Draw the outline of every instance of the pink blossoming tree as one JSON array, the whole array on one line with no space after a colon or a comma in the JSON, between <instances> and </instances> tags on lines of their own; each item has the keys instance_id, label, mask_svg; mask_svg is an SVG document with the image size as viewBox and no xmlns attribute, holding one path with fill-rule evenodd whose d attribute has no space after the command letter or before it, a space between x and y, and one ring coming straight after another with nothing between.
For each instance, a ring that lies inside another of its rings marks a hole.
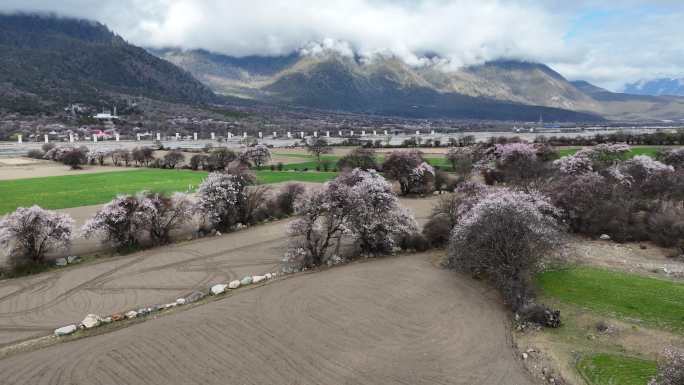
<instances>
[{"instance_id":1,"label":"pink blossoming tree","mask_svg":"<svg viewBox=\"0 0 684 385\"><path fill-rule=\"evenodd\" d=\"M72 238L73 219L68 215L46 210L34 205L28 208L19 208L14 212L0 219L0 244L13 261L18 264L27 262L42 263L46 253L62 248L68 247Z\"/></svg>"}]
</instances>

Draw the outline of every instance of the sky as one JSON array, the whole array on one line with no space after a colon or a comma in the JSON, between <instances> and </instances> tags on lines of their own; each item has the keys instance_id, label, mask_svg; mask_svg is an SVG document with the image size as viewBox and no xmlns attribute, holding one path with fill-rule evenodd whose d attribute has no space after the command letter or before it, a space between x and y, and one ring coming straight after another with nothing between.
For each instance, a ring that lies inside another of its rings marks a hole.
<instances>
[{"instance_id":1,"label":"sky","mask_svg":"<svg viewBox=\"0 0 684 385\"><path fill-rule=\"evenodd\" d=\"M543 62L571 80L585 80L614 91L620 91L627 82L662 77L684 77L684 0L610 0L291 0L1 0L0 12L26 11L53 12L59 15L93 19L101 22L133 44L150 47L201 48L234 56L287 54L295 51L314 53L325 49L371 57L376 54L394 55L415 66L431 64L438 56L447 69L503 58Z\"/></svg>"}]
</instances>

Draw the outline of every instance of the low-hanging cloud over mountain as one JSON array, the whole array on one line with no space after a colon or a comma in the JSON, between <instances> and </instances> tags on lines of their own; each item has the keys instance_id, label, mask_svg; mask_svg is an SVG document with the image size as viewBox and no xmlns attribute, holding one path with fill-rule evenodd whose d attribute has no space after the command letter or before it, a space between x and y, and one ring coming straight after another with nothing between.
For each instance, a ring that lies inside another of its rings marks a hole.
<instances>
[{"instance_id":1,"label":"low-hanging cloud over mountain","mask_svg":"<svg viewBox=\"0 0 684 385\"><path fill-rule=\"evenodd\" d=\"M625 83L639 78L679 74L684 63L684 44L677 38L684 30L680 22L684 16L684 6L680 2L665 0L644 2L628 0L608 5L589 0L567 4L558 0L539 1L527 0L421 0L352 0L323 2L316 0L102 0L97 2L82 0L4 0L0 6L1 11L38 11L94 19L102 22L133 43L144 46L163 47L202 48L234 56L287 54L297 50L313 53L326 49L369 57L377 53L394 55L413 65L422 65L438 57L449 66L456 67L502 58L521 59L548 63L571 79L582 78L617 90Z\"/></svg>"}]
</instances>

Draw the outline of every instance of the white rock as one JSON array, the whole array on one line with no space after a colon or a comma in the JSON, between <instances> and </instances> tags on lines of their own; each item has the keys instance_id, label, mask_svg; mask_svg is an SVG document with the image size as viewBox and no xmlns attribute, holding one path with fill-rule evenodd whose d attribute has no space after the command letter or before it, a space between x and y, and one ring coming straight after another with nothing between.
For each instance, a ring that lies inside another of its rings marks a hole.
<instances>
[{"instance_id":1,"label":"white rock","mask_svg":"<svg viewBox=\"0 0 684 385\"><path fill-rule=\"evenodd\" d=\"M270 279L272 278L272 274L270 273L266 273L268 274L265 274L266 279Z\"/></svg>"},{"instance_id":2,"label":"white rock","mask_svg":"<svg viewBox=\"0 0 684 385\"><path fill-rule=\"evenodd\" d=\"M64 258L59 258L55 260L55 265L58 266L62 267L67 265L68 263L66 259Z\"/></svg>"},{"instance_id":3,"label":"white rock","mask_svg":"<svg viewBox=\"0 0 684 385\"><path fill-rule=\"evenodd\" d=\"M102 319L102 323L107 324L111 323L113 321L112 318L113 317L106 317Z\"/></svg>"},{"instance_id":4,"label":"white rock","mask_svg":"<svg viewBox=\"0 0 684 385\"><path fill-rule=\"evenodd\" d=\"M266 278L265 276L253 276L252 278L252 282L254 283L258 283L263 281L267 279Z\"/></svg>"},{"instance_id":5,"label":"white rock","mask_svg":"<svg viewBox=\"0 0 684 385\"><path fill-rule=\"evenodd\" d=\"M600 237L601 240L609 240L612 238L607 234L602 234Z\"/></svg>"},{"instance_id":6,"label":"white rock","mask_svg":"<svg viewBox=\"0 0 684 385\"><path fill-rule=\"evenodd\" d=\"M134 310L132 310L124 314L127 319L132 319L137 317L138 313Z\"/></svg>"},{"instance_id":7,"label":"white rock","mask_svg":"<svg viewBox=\"0 0 684 385\"><path fill-rule=\"evenodd\" d=\"M250 276L245 276L240 282L242 286L248 285L252 283L253 282L253 278Z\"/></svg>"},{"instance_id":8,"label":"white rock","mask_svg":"<svg viewBox=\"0 0 684 385\"><path fill-rule=\"evenodd\" d=\"M93 328L98 326L101 324L102 320L98 315L92 314L88 314L81 322L81 326L82 326L87 329Z\"/></svg>"},{"instance_id":9,"label":"white rock","mask_svg":"<svg viewBox=\"0 0 684 385\"><path fill-rule=\"evenodd\" d=\"M232 280L228 285L229 288L232 289L236 289L240 287L240 283L241 284L239 280Z\"/></svg>"},{"instance_id":10,"label":"white rock","mask_svg":"<svg viewBox=\"0 0 684 385\"><path fill-rule=\"evenodd\" d=\"M523 351L522 356L523 360L526 360L528 358L528 354L524 352Z\"/></svg>"},{"instance_id":11,"label":"white rock","mask_svg":"<svg viewBox=\"0 0 684 385\"><path fill-rule=\"evenodd\" d=\"M67 326L62 327L55 330L54 333L57 336L65 336L73 333L78 329L76 325L72 324Z\"/></svg>"},{"instance_id":12,"label":"white rock","mask_svg":"<svg viewBox=\"0 0 684 385\"><path fill-rule=\"evenodd\" d=\"M225 292L225 290L227 286L226 284L218 284L213 286L212 286L210 290L213 295L217 295Z\"/></svg>"},{"instance_id":13,"label":"white rock","mask_svg":"<svg viewBox=\"0 0 684 385\"><path fill-rule=\"evenodd\" d=\"M66 259L69 264L72 264L81 262L81 258L79 256L75 256L71 255L73 256L68 256Z\"/></svg>"},{"instance_id":14,"label":"white rock","mask_svg":"<svg viewBox=\"0 0 684 385\"><path fill-rule=\"evenodd\" d=\"M179 305L184 305L186 302L187 301L183 298L179 298L176 300L176 304Z\"/></svg>"}]
</instances>

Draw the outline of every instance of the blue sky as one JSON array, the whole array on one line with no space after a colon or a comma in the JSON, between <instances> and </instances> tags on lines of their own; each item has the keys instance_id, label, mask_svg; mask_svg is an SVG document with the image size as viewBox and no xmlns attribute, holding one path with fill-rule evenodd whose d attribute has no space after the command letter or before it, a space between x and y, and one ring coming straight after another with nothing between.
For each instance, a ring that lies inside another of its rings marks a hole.
<instances>
[{"instance_id":1,"label":"blue sky","mask_svg":"<svg viewBox=\"0 0 684 385\"><path fill-rule=\"evenodd\" d=\"M571 80L583 79L613 90L621 90L625 83L658 77L684 77L684 0L615 0L611 1L583 0L332 0L116 0L2 0L0 10L49 11L64 15L95 19L102 22L131 42L145 46L177 46L185 48L203 48L231 55L279 55L313 46L365 55L392 54L412 65L430 64L422 53L437 53L453 68L499 58L514 58L546 63Z\"/></svg>"}]
</instances>

